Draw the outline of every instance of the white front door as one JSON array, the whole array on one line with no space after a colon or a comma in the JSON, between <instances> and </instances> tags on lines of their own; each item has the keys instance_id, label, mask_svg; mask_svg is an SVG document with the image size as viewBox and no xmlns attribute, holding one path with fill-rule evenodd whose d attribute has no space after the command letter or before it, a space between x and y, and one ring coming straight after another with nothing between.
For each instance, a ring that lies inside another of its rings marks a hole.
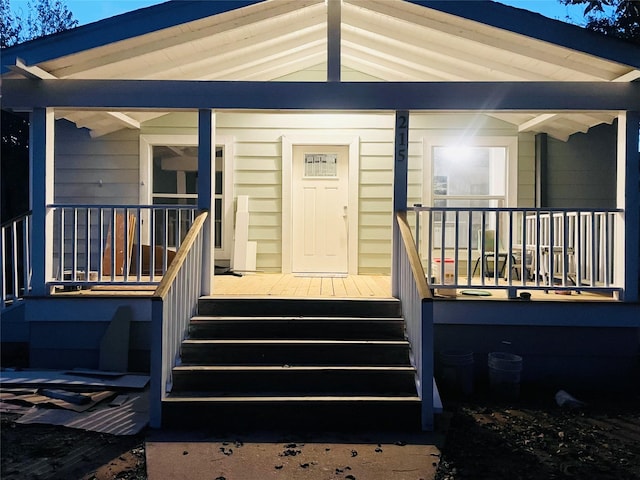
<instances>
[{"instance_id":1,"label":"white front door","mask_svg":"<svg viewBox=\"0 0 640 480\"><path fill-rule=\"evenodd\" d=\"M348 270L348 172L349 146L309 145L294 145L292 176L293 183L292 200L292 249L293 253L292 264L292 273L307 274L346 274Z\"/></svg>"}]
</instances>

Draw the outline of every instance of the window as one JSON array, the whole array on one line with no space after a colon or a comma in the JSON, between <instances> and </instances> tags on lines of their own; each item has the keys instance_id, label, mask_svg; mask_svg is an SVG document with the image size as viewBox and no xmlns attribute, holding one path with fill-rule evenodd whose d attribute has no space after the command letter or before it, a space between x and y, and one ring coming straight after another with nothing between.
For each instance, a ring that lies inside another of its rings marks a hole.
<instances>
[{"instance_id":1,"label":"window","mask_svg":"<svg viewBox=\"0 0 640 480\"><path fill-rule=\"evenodd\" d=\"M173 136L147 135L141 137L141 203L151 203L155 205L196 205L198 197L198 155L197 136ZM226 259L230 258L232 232L227 230L233 225L229 216L232 211L232 186L230 173L231 167L231 139L218 137L217 140L223 140L216 146L215 163L215 181L213 215L215 230L214 245L219 258ZM175 211L167 221L168 238L173 239L177 230L184 237L186 220L180 219ZM156 218L157 229L161 229L165 222ZM156 235L163 234L156 231Z\"/></svg>"},{"instance_id":2,"label":"window","mask_svg":"<svg viewBox=\"0 0 640 480\"><path fill-rule=\"evenodd\" d=\"M496 207L503 206L506 201L507 148L503 147L463 147L435 146L433 150L432 198L434 202L439 201L442 206L479 206Z\"/></svg>"},{"instance_id":3,"label":"window","mask_svg":"<svg viewBox=\"0 0 640 480\"><path fill-rule=\"evenodd\" d=\"M425 177L425 198L430 201L426 204L435 207L481 207L493 208L513 205L516 191L517 137L481 137L463 145L456 139L433 140L427 143ZM458 237L458 247L467 249L469 241L468 230L471 221L471 248L476 248L477 232L481 229L482 215L469 216L469 212L460 212L458 220L460 232L466 232ZM444 224L446 248L452 248L454 242L455 212L446 212L443 224L441 212L434 214L434 247L440 247L442 229ZM486 218L495 219L494 215ZM486 228L493 227L487 223Z\"/></svg>"}]
</instances>

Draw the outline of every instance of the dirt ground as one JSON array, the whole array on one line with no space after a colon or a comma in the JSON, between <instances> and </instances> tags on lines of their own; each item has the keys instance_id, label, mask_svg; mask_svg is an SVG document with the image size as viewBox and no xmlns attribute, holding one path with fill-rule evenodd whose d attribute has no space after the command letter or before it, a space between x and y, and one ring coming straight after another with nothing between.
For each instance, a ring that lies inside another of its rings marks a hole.
<instances>
[{"instance_id":1,"label":"dirt ground","mask_svg":"<svg viewBox=\"0 0 640 480\"><path fill-rule=\"evenodd\" d=\"M558 479L631 480L640 479L640 395L633 393L604 395L571 392L573 396L586 403L578 408L561 407L556 403L554 391L539 390L523 391L518 401L497 400L489 395L478 395L466 400L451 400L445 403L449 423L436 480L521 480Z\"/></svg>"},{"instance_id":2,"label":"dirt ground","mask_svg":"<svg viewBox=\"0 0 640 480\"><path fill-rule=\"evenodd\" d=\"M117 436L51 425L15 424L16 415L3 413L1 417L0 433L1 439L1 460L0 477L4 480L36 480L52 479L69 480L142 480L147 479L144 450L144 434L133 436Z\"/></svg>"},{"instance_id":3,"label":"dirt ground","mask_svg":"<svg viewBox=\"0 0 640 480\"><path fill-rule=\"evenodd\" d=\"M465 400L445 398L445 412L440 423L447 431L436 480L601 479L640 480L640 398L639 394L617 395L607 398L590 395L578 396L588 404L580 408L561 408L556 404L553 392L530 394L524 393L518 401L506 402L480 394ZM136 436L114 436L54 426L15 424L15 414L1 414L1 465L0 476L3 480L16 479L76 479L89 480L126 479L139 480L146 479L144 432Z\"/></svg>"}]
</instances>

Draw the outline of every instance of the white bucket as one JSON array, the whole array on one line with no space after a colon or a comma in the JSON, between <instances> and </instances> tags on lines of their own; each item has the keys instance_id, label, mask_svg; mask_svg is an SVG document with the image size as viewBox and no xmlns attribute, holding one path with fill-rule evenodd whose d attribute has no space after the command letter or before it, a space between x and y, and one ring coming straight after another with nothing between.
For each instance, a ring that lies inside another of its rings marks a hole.
<instances>
[{"instance_id":1,"label":"white bucket","mask_svg":"<svg viewBox=\"0 0 640 480\"><path fill-rule=\"evenodd\" d=\"M444 388L457 393L468 395L473 392L474 362L473 352L456 350L442 351L439 356L440 364L440 379Z\"/></svg>"},{"instance_id":2,"label":"white bucket","mask_svg":"<svg viewBox=\"0 0 640 480\"><path fill-rule=\"evenodd\" d=\"M454 284L455 278L455 260L451 258L444 258L444 278L441 280L441 258L434 258L432 262L432 272L436 284ZM445 296L451 296L455 297L457 292L455 288L437 288L435 293Z\"/></svg>"},{"instance_id":3,"label":"white bucket","mask_svg":"<svg viewBox=\"0 0 640 480\"><path fill-rule=\"evenodd\" d=\"M522 357L517 355L505 352L493 352L488 354L488 360L490 387L492 392L504 398L515 399L519 397L520 391L520 383L522 367Z\"/></svg>"}]
</instances>

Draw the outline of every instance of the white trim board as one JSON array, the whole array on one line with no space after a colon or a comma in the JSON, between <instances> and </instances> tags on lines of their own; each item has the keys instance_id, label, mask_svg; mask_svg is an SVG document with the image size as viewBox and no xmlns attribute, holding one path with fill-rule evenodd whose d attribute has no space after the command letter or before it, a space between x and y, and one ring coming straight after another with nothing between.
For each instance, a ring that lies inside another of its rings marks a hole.
<instances>
[{"instance_id":1,"label":"white trim board","mask_svg":"<svg viewBox=\"0 0 640 480\"><path fill-rule=\"evenodd\" d=\"M348 182L349 186L348 201L348 274L358 274L358 224L359 161L360 157L360 141L359 136L331 135L282 135L282 142L282 265L281 269L282 273L292 273L292 200L292 177L293 145L340 145L349 147L349 155Z\"/></svg>"}]
</instances>

